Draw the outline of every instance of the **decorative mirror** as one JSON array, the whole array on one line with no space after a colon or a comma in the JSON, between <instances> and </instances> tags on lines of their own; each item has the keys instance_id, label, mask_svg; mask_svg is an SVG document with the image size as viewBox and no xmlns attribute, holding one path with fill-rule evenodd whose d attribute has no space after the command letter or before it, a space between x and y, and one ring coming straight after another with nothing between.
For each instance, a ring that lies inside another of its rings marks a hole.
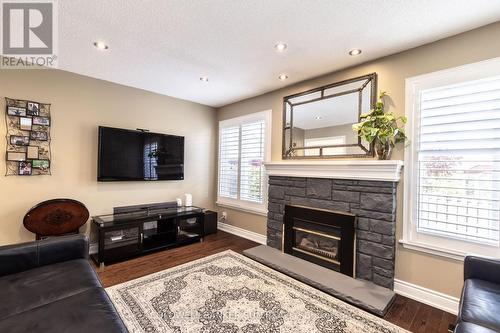
<instances>
[{"instance_id":1,"label":"decorative mirror","mask_svg":"<svg viewBox=\"0 0 500 333\"><path fill-rule=\"evenodd\" d=\"M288 159L328 158L337 157L364 157L373 155L373 150L370 144L357 136L352 129L352 125L360 121L360 115L368 112L375 107L377 86L377 75L375 73L351 79L317 88L296 94L284 97L283 124L283 158Z\"/></svg>"}]
</instances>

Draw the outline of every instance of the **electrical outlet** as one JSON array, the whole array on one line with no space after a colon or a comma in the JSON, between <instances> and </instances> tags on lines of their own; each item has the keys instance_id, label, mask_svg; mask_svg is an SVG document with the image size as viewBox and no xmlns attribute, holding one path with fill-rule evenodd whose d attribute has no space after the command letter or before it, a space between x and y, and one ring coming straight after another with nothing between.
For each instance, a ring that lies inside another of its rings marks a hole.
<instances>
[{"instance_id":1,"label":"electrical outlet","mask_svg":"<svg viewBox=\"0 0 500 333\"><path fill-rule=\"evenodd\" d=\"M228 212L224 211L220 214L222 215L221 218L222 221L226 221L227 219L227 213Z\"/></svg>"}]
</instances>

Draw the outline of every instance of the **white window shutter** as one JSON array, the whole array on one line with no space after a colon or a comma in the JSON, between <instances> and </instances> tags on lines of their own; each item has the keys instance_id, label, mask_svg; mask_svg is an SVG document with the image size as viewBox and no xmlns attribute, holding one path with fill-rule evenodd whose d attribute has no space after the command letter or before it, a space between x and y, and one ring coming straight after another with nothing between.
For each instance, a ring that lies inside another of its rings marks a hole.
<instances>
[{"instance_id":1,"label":"white window shutter","mask_svg":"<svg viewBox=\"0 0 500 333\"><path fill-rule=\"evenodd\" d=\"M263 187L264 167L265 131L265 121L255 121L257 122L246 123L241 125L241 160L240 183L240 199L256 203L263 203Z\"/></svg>"},{"instance_id":2,"label":"white window shutter","mask_svg":"<svg viewBox=\"0 0 500 333\"><path fill-rule=\"evenodd\" d=\"M416 219L418 232L447 237L489 245L499 245L500 195L500 76L472 81L421 91L419 109L418 130L416 141L411 143L418 145L417 156L418 171Z\"/></svg>"},{"instance_id":3,"label":"white window shutter","mask_svg":"<svg viewBox=\"0 0 500 333\"><path fill-rule=\"evenodd\" d=\"M221 197L237 199L238 197L239 160L240 140L240 130L239 126L231 126L231 127L220 128L219 160L219 196Z\"/></svg>"}]
</instances>

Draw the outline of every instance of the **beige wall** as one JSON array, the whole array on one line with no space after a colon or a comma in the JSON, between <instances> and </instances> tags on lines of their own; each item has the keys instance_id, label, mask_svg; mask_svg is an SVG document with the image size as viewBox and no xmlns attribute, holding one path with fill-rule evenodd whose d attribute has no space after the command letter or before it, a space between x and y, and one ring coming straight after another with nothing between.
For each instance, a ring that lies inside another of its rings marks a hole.
<instances>
[{"instance_id":1,"label":"beige wall","mask_svg":"<svg viewBox=\"0 0 500 333\"><path fill-rule=\"evenodd\" d=\"M326 127L305 130L304 137L305 139L316 138L320 138L338 136L346 136L346 143L356 143L358 138L356 134L352 129L352 124L345 124L341 125Z\"/></svg>"},{"instance_id":2,"label":"beige wall","mask_svg":"<svg viewBox=\"0 0 500 333\"><path fill-rule=\"evenodd\" d=\"M378 73L379 90L387 91L390 95L390 102L388 108L398 114L404 114L405 110L404 90L406 78L417 75L500 56L500 44L497 39L500 34L500 22L420 47L307 81L223 107L218 110L218 120L226 119L245 114L269 109L273 109L272 154L272 160L281 160L282 99L285 96L338 81L374 72ZM396 278L408 282L458 297L462 284L462 266L460 262L426 254L407 250L398 244L396 259ZM231 210L227 210L229 223L258 233L265 233L266 217L245 213L237 213ZM398 193L397 232L398 240L402 235L402 227L403 205L402 199L403 185L399 184ZM400 146L394 153L393 159L403 159L403 152Z\"/></svg>"},{"instance_id":3,"label":"beige wall","mask_svg":"<svg viewBox=\"0 0 500 333\"><path fill-rule=\"evenodd\" d=\"M35 203L52 198L69 197L84 202L92 215L111 213L113 206L170 201L186 193L193 193L194 204L211 208L214 203L214 186L216 139L216 111L209 107L132 88L56 70L0 70L0 110L6 109L3 96L51 103L52 126L51 130L52 176L22 177L0 177L0 245L30 240L35 237L23 228L22 221L24 215ZM158 132L185 136L185 180L177 181L100 183L96 182L97 158L97 125L102 125L132 129L143 128ZM5 120L0 120L0 133L5 134ZM0 141L0 151L5 151L5 139ZM0 163L0 174L5 174L5 163Z\"/></svg>"}]
</instances>

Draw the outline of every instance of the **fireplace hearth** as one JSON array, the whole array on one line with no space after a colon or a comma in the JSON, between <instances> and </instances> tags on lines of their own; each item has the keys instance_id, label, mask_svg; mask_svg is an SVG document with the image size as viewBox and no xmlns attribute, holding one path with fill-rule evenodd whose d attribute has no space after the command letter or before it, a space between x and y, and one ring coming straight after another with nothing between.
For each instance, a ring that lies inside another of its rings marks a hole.
<instances>
[{"instance_id":1,"label":"fireplace hearth","mask_svg":"<svg viewBox=\"0 0 500 333\"><path fill-rule=\"evenodd\" d=\"M354 275L355 222L356 218L354 214L336 212L300 206L286 205L285 210L283 234L283 251L287 253L350 276Z\"/></svg>"}]
</instances>

